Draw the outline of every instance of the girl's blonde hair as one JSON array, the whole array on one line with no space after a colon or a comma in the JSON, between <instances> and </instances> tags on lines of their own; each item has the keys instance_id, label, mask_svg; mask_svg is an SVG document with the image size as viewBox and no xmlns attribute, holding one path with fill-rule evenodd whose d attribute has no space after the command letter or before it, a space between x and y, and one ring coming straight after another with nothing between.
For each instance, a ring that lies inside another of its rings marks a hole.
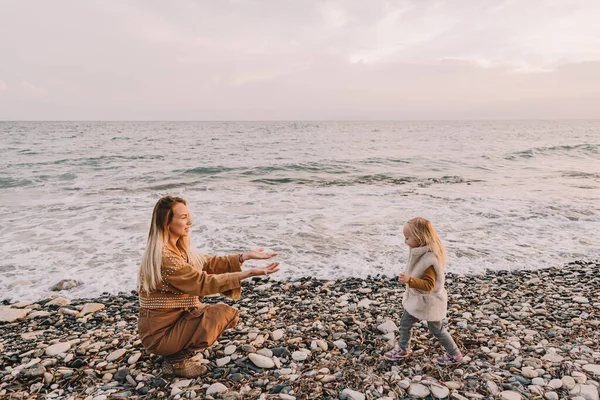
<instances>
[{"instance_id":1,"label":"girl's blonde hair","mask_svg":"<svg viewBox=\"0 0 600 400\"><path fill-rule=\"evenodd\" d=\"M188 204L183 198L177 197L167 196L158 200L153 210L152 219L147 242L146 248L143 254L138 277L138 290L142 289L147 292L156 291L161 281L162 253L162 248L168 244L170 235L168 227L173 218L173 209L177 203ZM190 243L189 236L179 238L176 244L177 248L186 254L189 262L200 270L203 264L199 254L191 248Z\"/></svg>"},{"instance_id":2,"label":"girl's blonde hair","mask_svg":"<svg viewBox=\"0 0 600 400\"><path fill-rule=\"evenodd\" d=\"M433 252L441 266L445 265L447 261L447 256L446 251L435 229L428 219L421 217L417 217L409 220L407 223L412 236L414 237L420 246L428 246L431 252Z\"/></svg>"}]
</instances>

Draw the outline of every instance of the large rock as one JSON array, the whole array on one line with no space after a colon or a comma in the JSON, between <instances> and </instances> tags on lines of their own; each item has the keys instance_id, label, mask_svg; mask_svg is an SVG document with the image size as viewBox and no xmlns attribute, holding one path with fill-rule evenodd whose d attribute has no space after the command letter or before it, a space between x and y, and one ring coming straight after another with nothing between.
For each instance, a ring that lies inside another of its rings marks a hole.
<instances>
[{"instance_id":1,"label":"large rock","mask_svg":"<svg viewBox=\"0 0 600 400\"><path fill-rule=\"evenodd\" d=\"M55 291L68 290L73 288L79 286L79 281L71 279L64 279L66 280L62 280L56 284L50 290Z\"/></svg>"},{"instance_id":2,"label":"large rock","mask_svg":"<svg viewBox=\"0 0 600 400\"><path fill-rule=\"evenodd\" d=\"M0 321L5 322L13 322L18 319L22 319L25 318L30 309L16 309L9 307L0 307Z\"/></svg>"}]
</instances>

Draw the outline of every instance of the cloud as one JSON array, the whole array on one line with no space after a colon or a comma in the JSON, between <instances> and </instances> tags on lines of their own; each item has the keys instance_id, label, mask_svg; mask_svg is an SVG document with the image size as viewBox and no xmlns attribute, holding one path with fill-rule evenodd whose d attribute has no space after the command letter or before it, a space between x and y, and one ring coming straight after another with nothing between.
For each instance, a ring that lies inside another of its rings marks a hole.
<instances>
[{"instance_id":1,"label":"cloud","mask_svg":"<svg viewBox=\"0 0 600 400\"><path fill-rule=\"evenodd\" d=\"M8 87L1 79L0 81L0 92L4 91L8 89Z\"/></svg>"},{"instance_id":2,"label":"cloud","mask_svg":"<svg viewBox=\"0 0 600 400\"><path fill-rule=\"evenodd\" d=\"M535 110L542 110L544 96L553 99L552 106L576 98L597 99L600 95L600 72L575 66L600 59L600 2L589 0L530 0L525 3L514 0L369 0L320 0L286 3L275 0L243 0L233 1L183 0L173 3L136 1L108 2L99 0L66 3L37 1L34 16L29 3L7 2L0 14L0 46L2 77L12 88L3 90L0 109L10 109L21 117L43 115L46 119L51 112L93 118L143 118L247 118L332 118L353 117L448 117L450 109L463 116L492 115L522 115L527 101L537 101ZM502 104L498 113L471 110L492 100ZM36 108L32 100L43 101L46 108ZM521 101L519 107L511 108L511 102ZM584 82L580 70L586 70Z\"/></svg>"},{"instance_id":3,"label":"cloud","mask_svg":"<svg viewBox=\"0 0 600 400\"><path fill-rule=\"evenodd\" d=\"M36 100L41 100L45 98L47 94L46 90L41 87L35 85L26 80L22 80L22 85L25 90L26 95L30 98Z\"/></svg>"}]
</instances>

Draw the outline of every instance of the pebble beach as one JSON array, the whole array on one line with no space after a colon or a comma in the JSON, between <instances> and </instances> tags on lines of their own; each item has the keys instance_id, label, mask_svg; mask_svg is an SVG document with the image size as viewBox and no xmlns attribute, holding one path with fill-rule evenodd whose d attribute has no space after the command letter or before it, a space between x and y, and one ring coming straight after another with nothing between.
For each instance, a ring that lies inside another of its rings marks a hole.
<instances>
[{"instance_id":1,"label":"pebble beach","mask_svg":"<svg viewBox=\"0 0 600 400\"><path fill-rule=\"evenodd\" d=\"M223 301L240 309L239 325L228 331L211 347L196 354L195 359L209 366L209 374L197 379L166 378L160 375L161 357L148 354L141 345L137 335L137 293L108 294L92 299L68 300L59 292L52 298L30 303L12 303L6 299L0 309L0 399L67 399L71 400L142 399L404 399L559 399L598 400L600 376L600 279L597 262L576 262L563 266L537 270L495 271L469 275L447 274L446 286L449 294L448 328L465 356L465 363L457 367L440 367L434 362L443 350L422 323L413 327L412 356L399 364L385 361L381 355L394 346L402 310L401 301L404 287L391 277L375 276L362 279L276 281L259 278L244 283L241 301L236 302L220 297L205 298L208 303Z\"/></svg>"}]
</instances>

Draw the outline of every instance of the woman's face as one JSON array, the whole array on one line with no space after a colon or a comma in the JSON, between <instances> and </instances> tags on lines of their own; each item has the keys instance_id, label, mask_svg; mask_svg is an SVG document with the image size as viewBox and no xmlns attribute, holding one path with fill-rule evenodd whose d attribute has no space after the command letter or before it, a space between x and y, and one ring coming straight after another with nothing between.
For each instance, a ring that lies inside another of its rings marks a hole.
<instances>
[{"instance_id":1,"label":"woman's face","mask_svg":"<svg viewBox=\"0 0 600 400\"><path fill-rule=\"evenodd\" d=\"M173 216L172 220L168 226L171 235L178 238L189 235L190 229L192 222L190 212L188 208L185 204L181 203L177 203L173 208Z\"/></svg>"}]
</instances>

